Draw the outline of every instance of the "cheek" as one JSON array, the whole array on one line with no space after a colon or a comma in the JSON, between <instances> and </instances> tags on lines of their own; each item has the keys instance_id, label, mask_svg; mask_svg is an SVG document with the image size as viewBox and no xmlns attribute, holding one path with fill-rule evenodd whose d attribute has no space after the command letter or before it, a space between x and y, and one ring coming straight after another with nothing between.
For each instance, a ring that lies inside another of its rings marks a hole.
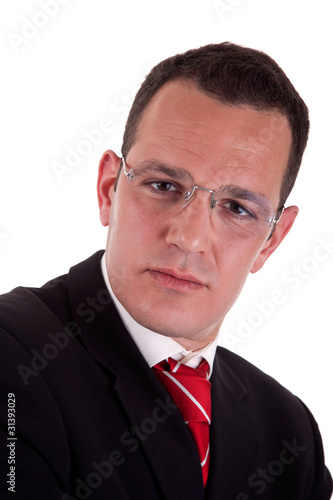
<instances>
[{"instance_id":1,"label":"cheek","mask_svg":"<svg viewBox=\"0 0 333 500\"><path fill-rule=\"evenodd\" d=\"M157 217L150 214L144 210L139 210L134 205L128 213L128 219L126 222L126 229L128 236L128 238L131 242L133 251L139 253L149 246L150 249L155 241L160 241L163 234L163 222Z\"/></svg>"},{"instance_id":2,"label":"cheek","mask_svg":"<svg viewBox=\"0 0 333 500\"><path fill-rule=\"evenodd\" d=\"M218 248L215 255L219 276L219 286L222 293L237 297L239 294L249 274L255 260L262 247L256 242L247 241L246 245L242 242L234 241L228 244L225 240Z\"/></svg>"},{"instance_id":3,"label":"cheek","mask_svg":"<svg viewBox=\"0 0 333 500\"><path fill-rule=\"evenodd\" d=\"M260 251L261 251L263 242L255 238L239 238L235 237L227 238L222 236L219 246L219 252L218 256L221 266L227 267L229 270L237 275L249 272L253 262Z\"/></svg>"},{"instance_id":4,"label":"cheek","mask_svg":"<svg viewBox=\"0 0 333 500\"><path fill-rule=\"evenodd\" d=\"M126 258L138 256L142 252L144 247L151 245L152 241L159 238L162 234L161 221L151 215L144 210L139 210L137 206L129 201L122 203L120 198L113 204L110 216L108 241L111 252L116 250L119 258L119 254L123 255L123 261L126 253Z\"/></svg>"}]
</instances>

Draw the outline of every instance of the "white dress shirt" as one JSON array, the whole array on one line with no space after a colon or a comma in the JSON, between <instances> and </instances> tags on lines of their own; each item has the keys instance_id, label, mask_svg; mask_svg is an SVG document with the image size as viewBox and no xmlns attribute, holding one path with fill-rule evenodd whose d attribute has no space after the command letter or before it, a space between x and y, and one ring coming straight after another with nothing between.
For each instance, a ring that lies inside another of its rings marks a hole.
<instances>
[{"instance_id":1,"label":"white dress shirt","mask_svg":"<svg viewBox=\"0 0 333 500\"><path fill-rule=\"evenodd\" d=\"M187 365L193 368L197 368L202 360L205 359L209 366L209 377L212 375L213 365L217 344L217 337L203 348L195 351L188 351L172 338L152 331L144 327L135 321L119 301L112 290L108 277L105 261L105 254L102 255L101 262L101 267L106 286L113 300L119 314L123 322L140 351L150 367L170 357Z\"/></svg>"}]
</instances>

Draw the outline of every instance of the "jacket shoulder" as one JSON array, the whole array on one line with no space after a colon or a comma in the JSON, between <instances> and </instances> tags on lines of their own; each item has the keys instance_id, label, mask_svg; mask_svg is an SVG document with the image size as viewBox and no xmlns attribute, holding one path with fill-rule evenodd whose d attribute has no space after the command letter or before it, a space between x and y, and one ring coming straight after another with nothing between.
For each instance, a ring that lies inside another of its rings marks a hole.
<instances>
[{"instance_id":1,"label":"jacket shoulder","mask_svg":"<svg viewBox=\"0 0 333 500\"><path fill-rule=\"evenodd\" d=\"M64 320L70 316L69 310L67 288L67 275L63 275L52 280L39 288L18 287L7 293L0 296L0 328L15 337L22 335L29 330L29 334L33 336L39 332L43 324L46 317L51 326L53 322L59 322L64 323Z\"/></svg>"},{"instance_id":2,"label":"jacket shoulder","mask_svg":"<svg viewBox=\"0 0 333 500\"><path fill-rule=\"evenodd\" d=\"M42 331L46 334L51 329L63 328L66 324L72 320L72 312L69 287L71 276L74 272L74 288L72 285L72 294L79 290L84 286L88 294L89 291L91 276L95 276L100 266L100 261L103 251L98 251L86 260L71 268L68 274L64 274L49 281L39 288L29 287L18 287L8 293L0 295L0 328L16 338L18 341L30 338L32 344L39 337ZM82 282L78 282L77 277L79 276Z\"/></svg>"}]
</instances>

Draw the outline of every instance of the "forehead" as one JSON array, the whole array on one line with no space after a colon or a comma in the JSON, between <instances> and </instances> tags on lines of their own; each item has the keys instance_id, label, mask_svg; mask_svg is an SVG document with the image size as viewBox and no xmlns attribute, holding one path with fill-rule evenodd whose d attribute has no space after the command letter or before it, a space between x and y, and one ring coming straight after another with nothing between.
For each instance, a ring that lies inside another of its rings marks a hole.
<instances>
[{"instance_id":1,"label":"forehead","mask_svg":"<svg viewBox=\"0 0 333 500\"><path fill-rule=\"evenodd\" d=\"M280 184L288 161L291 139L290 127L286 118L277 112L260 112L248 106L229 106L209 97L189 82L176 81L167 83L155 95L144 112L138 128L136 141L129 154L137 161L142 159L142 154L147 159L154 159L180 166L187 169L192 168L191 173L207 175L207 170L215 175L229 175L260 174L269 172L275 175L276 181Z\"/></svg>"}]
</instances>

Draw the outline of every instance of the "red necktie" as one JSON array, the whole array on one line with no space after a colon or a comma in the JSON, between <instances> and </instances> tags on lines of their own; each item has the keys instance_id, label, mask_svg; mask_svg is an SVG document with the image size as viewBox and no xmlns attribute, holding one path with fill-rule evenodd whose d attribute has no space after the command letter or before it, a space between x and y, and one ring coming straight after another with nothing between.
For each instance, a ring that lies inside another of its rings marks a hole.
<instances>
[{"instance_id":1,"label":"red necktie","mask_svg":"<svg viewBox=\"0 0 333 500\"><path fill-rule=\"evenodd\" d=\"M170 358L154 366L155 373L165 386L177 405L196 443L199 455L202 471L204 486L208 480L209 463L209 427L211 420L211 393L210 395L211 384L208 378L208 364L204 359L197 369L192 368L174 360Z\"/></svg>"}]
</instances>

